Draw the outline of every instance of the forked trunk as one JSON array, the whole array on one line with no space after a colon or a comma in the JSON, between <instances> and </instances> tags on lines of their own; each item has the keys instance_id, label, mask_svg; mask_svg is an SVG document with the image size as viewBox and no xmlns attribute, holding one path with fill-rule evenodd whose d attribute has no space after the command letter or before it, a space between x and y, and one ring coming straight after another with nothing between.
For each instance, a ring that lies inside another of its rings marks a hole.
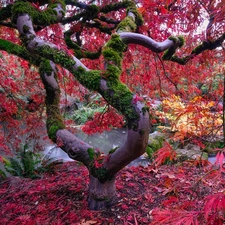
<instances>
[{"instance_id":1,"label":"forked trunk","mask_svg":"<svg viewBox=\"0 0 225 225\"><path fill-rule=\"evenodd\" d=\"M116 193L115 180L116 176L115 176L111 179L103 182L99 181L100 180L96 178L91 175L90 175L89 194L88 200L89 208L89 209L93 210L97 210L109 208L111 206L116 202Z\"/></svg>"}]
</instances>

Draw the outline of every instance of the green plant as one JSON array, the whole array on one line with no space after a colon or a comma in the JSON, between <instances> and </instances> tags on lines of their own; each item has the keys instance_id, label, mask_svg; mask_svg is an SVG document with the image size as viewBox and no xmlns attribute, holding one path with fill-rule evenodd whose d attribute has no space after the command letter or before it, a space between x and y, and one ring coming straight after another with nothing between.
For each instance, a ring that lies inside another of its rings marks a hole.
<instances>
[{"instance_id":1,"label":"green plant","mask_svg":"<svg viewBox=\"0 0 225 225\"><path fill-rule=\"evenodd\" d=\"M8 159L2 156L2 160L4 165L5 170L13 176L17 176L22 177L34 179L39 178L41 173L54 170L53 169L53 163L51 162L55 162L55 158L44 157L37 153L33 152L32 151L28 149L28 145L26 143L21 151L20 149L19 155L18 153L17 159L13 158ZM5 178L6 176L4 172L5 171L0 170L0 177Z\"/></svg>"},{"instance_id":2,"label":"green plant","mask_svg":"<svg viewBox=\"0 0 225 225\"><path fill-rule=\"evenodd\" d=\"M78 110L76 110L74 114L73 114L71 119L73 119L76 123L76 124L80 125L85 123L87 121L93 118L93 117L96 112L100 112L100 113L104 111L105 107L93 108L83 107Z\"/></svg>"},{"instance_id":3,"label":"green plant","mask_svg":"<svg viewBox=\"0 0 225 225\"><path fill-rule=\"evenodd\" d=\"M163 147L163 142L165 141L164 137L160 136L159 136L155 137L156 138L150 140L150 142L147 147L146 150L146 152L149 158L152 159L153 154L159 149Z\"/></svg>"}]
</instances>

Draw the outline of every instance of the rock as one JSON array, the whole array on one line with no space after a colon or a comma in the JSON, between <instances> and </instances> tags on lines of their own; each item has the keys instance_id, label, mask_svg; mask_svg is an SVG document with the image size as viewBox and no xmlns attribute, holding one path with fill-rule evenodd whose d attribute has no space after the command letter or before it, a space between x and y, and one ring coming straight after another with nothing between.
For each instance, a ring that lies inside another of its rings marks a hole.
<instances>
[{"instance_id":1,"label":"rock","mask_svg":"<svg viewBox=\"0 0 225 225\"><path fill-rule=\"evenodd\" d=\"M164 134L160 132L156 131L154 131L154 132L149 134L149 141L150 141L157 138L158 137L164 137Z\"/></svg>"},{"instance_id":2,"label":"rock","mask_svg":"<svg viewBox=\"0 0 225 225\"><path fill-rule=\"evenodd\" d=\"M205 152L203 152L201 151L199 146L191 144L189 144L182 149L178 149L176 150L178 157L180 157L185 156L191 159L196 159L200 157L205 160L209 159L208 158L208 154Z\"/></svg>"},{"instance_id":3,"label":"rock","mask_svg":"<svg viewBox=\"0 0 225 225\"><path fill-rule=\"evenodd\" d=\"M20 186L22 182L22 179L20 177L16 176L11 176L13 177L10 177L7 179L10 185L10 186L15 188Z\"/></svg>"}]
</instances>

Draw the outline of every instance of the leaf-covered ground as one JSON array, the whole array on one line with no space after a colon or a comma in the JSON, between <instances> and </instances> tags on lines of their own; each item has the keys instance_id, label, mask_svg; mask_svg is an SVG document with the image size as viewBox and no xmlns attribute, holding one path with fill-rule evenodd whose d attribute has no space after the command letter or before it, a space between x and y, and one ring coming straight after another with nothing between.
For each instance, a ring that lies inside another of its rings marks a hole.
<instances>
[{"instance_id":1,"label":"leaf-covered ground","mask_svg":"<svg viewBox=\"0 0 225 225\"><path fill-rule=\"evenodd\" d=\"M67 225L77 225L104 224L102 225L116 224L120 225L155 224L189 225L194 224L211 224L215 225L223 224L225 215L225 187L224 174L218 168L210 166L198 168L191 163L186 162L181 165L163 166L156 168L152 166L144 167L125 168L119 174L117 179L118 203L109 210L101 211L90 211L87 206L88 184L88 172L85 167L73 162L69 162L57 167L54 174L45 174L42 179L33 180L14 177L2 182L0 186L0 217L1 225L18 225L22 224L31 225Z\"/></svg>"}]
</instances>

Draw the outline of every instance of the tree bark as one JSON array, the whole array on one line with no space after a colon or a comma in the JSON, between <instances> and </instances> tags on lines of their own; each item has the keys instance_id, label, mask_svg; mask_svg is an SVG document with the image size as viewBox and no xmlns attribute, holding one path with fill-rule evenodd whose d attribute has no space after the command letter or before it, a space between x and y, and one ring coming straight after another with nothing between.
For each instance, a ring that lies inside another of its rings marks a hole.
<instances>
[{"instance_id":1,"label":"tree bark","mask_svg":"<svg viewBox=\"0 0 225 225\"><path fill-rule=\"evenodd\" d=\"M37 14L27 13L28 9L23 12L23 7L21 11L16 11L13 16L16 17L17 27L21 37L27 49L30 54L38 55L41 60L39 69L46 92L47 129L49 137L56 143L73 159L80 161L86 166L90 173L89 196L88 200L90 209L97 210L107 208L116 202L116 194L115 181L117 172L118 172L132 161L144 153L148 142L148 138L150 129L148 109L141 100L126 87L120 80L120 76L122 72L122 59L123 53L126 49L126 44L133 43L142 45L156 52L164 51L166 48L176 47L179 43L172 40L167 40L161 43L156 42L152 39L139 34L127 32L123 32L124 30L134 32L138 19L136 19L138 12L129 12L126 23L122 21L116 34L112 35L110 40L107 42L102 51L105 63L105 67L104 71L90 70L75 57L68 53L52 43L44 40L37 36L34 30L33 23L39 23L40 18L32 16ZM79 82L89 89L99 92L106 101L124 115L128 124L128 132L127 139L123 145L119 147L116 151L109 154L102 160L97 150L88 144L83 142L66 129L60 111L60 87L57 81L57 72L55 64L59 64L70 71ZM52 23L56 23L62 20L65 8L60 2L56 0L57 5L53 4L54 10ZM18 8L22 4L30 9L31 5L26 2L18 2ZM42 24L49 23L44 16ZM49 8L46 12L53 13L49 3ZM133 7L136 7L134 2Z\"/></svg>"},{"instance_id":2,"label":"tree bark","mask_svg":"<svg viewBox=\"0 0 225 225\"><path fill-rule=\"evenodd\" d=\"M88 200L89 208L93 210L97 210L109 208L117 201L116 192L115 181L116 176L114 176L109 180L102 182L97 178L91 175L90 176L89 191L89 195Z\"/></svg>"}]
</instances>

